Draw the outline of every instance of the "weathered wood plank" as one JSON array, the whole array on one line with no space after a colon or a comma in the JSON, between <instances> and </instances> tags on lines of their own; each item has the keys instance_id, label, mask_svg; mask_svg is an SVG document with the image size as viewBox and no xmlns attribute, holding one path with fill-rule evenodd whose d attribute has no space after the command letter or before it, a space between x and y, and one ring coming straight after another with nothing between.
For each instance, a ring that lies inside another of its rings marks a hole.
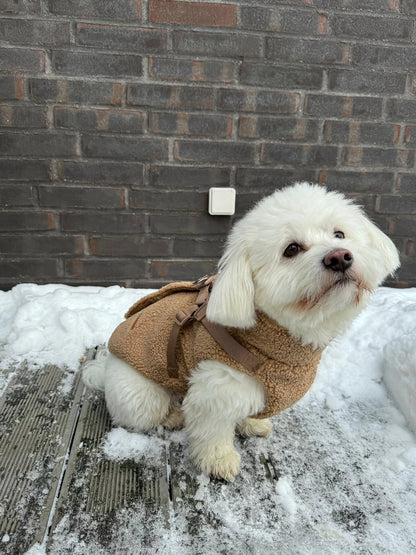
<instances>
[{"instance_id":1,"label":"weathered wood plank","mask_svg":"<svg viewBox=\"0 0 416 555\"><path fill-rule=\"evenodd\" d=\"M0 472L1 476L0 489L1 508L0 513L0 532L1 546L4 553L24 553L34 542L42 542L48 527L50 513L53 506L72 433L81 394L83 388L79 382L79 375L72 375L50 364L34 372L22 364L0 400ZM68 378L73 378L72 384L68 383Z\"/></svg>"},{"instance_id":2,"label":"weathered wood plank","mask_svg":"<svg viewBox=\"0 0 416 555\"><path fill-rule=\"evenodd\" d=\"M103 395L86 391L82 404L81 412L73 442L67 468L53 520L50 538L48 544L52 551L65 549L65 543L69 553L71 548L66 539L71 533L76 535L79 541L88 536L88 544L98 549L107 549L111 552L119 547L117 536L118 520L123 512L139 503L143 519L151 520L156 513L164 515L164 526L168 521L170 499L167 474L166 455L164 454L156 467L149 467L145 461L135 461L131 460L119 462L107 459L101 449L103 439L112 426L105 404Z\"/></svg>"}]
</instances>

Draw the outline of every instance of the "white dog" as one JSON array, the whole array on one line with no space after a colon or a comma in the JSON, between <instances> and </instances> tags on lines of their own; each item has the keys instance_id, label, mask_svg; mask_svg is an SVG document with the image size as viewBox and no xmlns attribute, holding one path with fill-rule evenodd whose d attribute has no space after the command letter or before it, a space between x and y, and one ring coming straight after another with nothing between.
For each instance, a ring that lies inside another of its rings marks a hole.
<instances>
[{"instance_id":1,"label":"white dog","mask_svg":"<svg viewBox=\"0 0 416 555\"><path fill-rule=\"evenodd\" d=\"M329 192L321 186L299 183L264 198L234 226L219 265L218 275L208 302L206 317L209 321L234 329L249 330L255 326L260 312L283 328L290 337L312 350L324 348L332 339L343 331L364 307L372 291L399 266L398 253L392 241L367 219L362 210L339 193ZM216 360L201 360L190 373L187 392L180 407L170 391L142 375L124 361L110 353L106 353L85 367L83 378L86 386L104 391L108 409L114 423L136 431L145 431L160 425L172 428L184 422L190 442L190 452L195 462L203 472L232 481L239 470L240 456L233 443L235 431L247 435L267 436L271 429L270 420L252 418L263 411L266 401L265 385L254 377Z\"/></svg>"}]
</instances>

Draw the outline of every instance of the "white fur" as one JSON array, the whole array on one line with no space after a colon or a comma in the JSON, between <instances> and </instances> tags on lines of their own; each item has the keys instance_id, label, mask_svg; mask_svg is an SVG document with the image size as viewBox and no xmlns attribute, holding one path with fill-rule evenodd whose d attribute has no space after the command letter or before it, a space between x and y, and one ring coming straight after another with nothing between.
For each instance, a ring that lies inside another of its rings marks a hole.
<instances>
[{"instance_id":1,"label":"white fur","mask_svg":"<svg viewBox=\"0 0 416 555\"><path fill-rule=\"evenodd\" d=\"M344 330L365 305L372 291L399 266L398 253L391 240L369 221L360 208L354 205L341 194L327 191L321 186L300 183L277 192L264 199L237 223L230 234L207 309L208 320L232 327L249 328L256 324L256 310L263 311L305 344L324 347L337 335ZM233 444L235 430L246 435L266 435L272 430L269 420L255 420L249 417L261 411L265 404L265 393L262 385L253 378L216 361L204 360L192 371L189 381L189 389L183 401L182 410L189 439L191 456L203 472L232 481L239 470L240 456ZM108 409L115 423L140 432L162 424L169 428L182 423L181 412L169 392L141 375L124 362L109 354L89 364L84 371L84 381L89 387L104 390ZM353 263L340 286L338 273L327 269L322 262L325 256L339 248L350 250L353 256ZM290 243L299 243L303 250L292 259L282 255ZM334 231L343 231L345 238L334 237Z\"/></svg>"}]
</instances>

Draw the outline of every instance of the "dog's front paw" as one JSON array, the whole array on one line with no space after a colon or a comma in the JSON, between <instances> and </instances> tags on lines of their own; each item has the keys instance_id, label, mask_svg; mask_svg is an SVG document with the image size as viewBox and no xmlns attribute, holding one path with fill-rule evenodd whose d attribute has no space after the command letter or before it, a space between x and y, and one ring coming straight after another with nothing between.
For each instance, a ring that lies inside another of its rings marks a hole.
<instances>
[{"instance_id":1,"label":"dog's front paw","mask_svg":"<svg viewBox=\"0 0 416 555\"><path fill-rule=\"evenodd\" d=\"M239 434L250 437L251 436L257 436L266 437L270 433L272 429L272 425L269 419L265 419L246 418L237 427Z\"/></svg>"},{"instance_id":2,"label":"dog's front paw","mask_svg":"<svg viewBox=\"0 0 416 555\"><path fill-rule=\"evenodd\" d=\"M203 472L216 478L220 478L232 482L238 473L240 465L241 456L235 448L226 446L220 447L216 446L213 452L199 459L198 464Z\"/></svg>"},{"instance_id":3,"label":"dog's front paw","mask_svg":"<svg viewBox=\"0 0 416 555\"><path fill-rule=\"evenodd\" d=\"M161 424L167 429L171 430L184 427L184 417L182 411L180 407L175 405L171 409Z\"/></svg>"}]
</instances>

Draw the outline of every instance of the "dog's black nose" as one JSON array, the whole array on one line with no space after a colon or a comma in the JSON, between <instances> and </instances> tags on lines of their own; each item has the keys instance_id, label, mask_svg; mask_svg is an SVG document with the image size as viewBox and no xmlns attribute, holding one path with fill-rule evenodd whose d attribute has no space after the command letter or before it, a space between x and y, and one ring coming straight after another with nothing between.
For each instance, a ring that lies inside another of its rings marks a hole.
<instances>
[{"instance_id":1,"label":"dog's black nose","mask_svg":"<svg viewBox=\"0 0 416 555\"><path fill-rule=\"evenodd\" d=\"M353 262L353 256L351 252L346 249L337 249L327 254L323 260L323 263L326 268L338 272L345 272L349 268L350 268Z\"/></svg>"}]
</instances>

